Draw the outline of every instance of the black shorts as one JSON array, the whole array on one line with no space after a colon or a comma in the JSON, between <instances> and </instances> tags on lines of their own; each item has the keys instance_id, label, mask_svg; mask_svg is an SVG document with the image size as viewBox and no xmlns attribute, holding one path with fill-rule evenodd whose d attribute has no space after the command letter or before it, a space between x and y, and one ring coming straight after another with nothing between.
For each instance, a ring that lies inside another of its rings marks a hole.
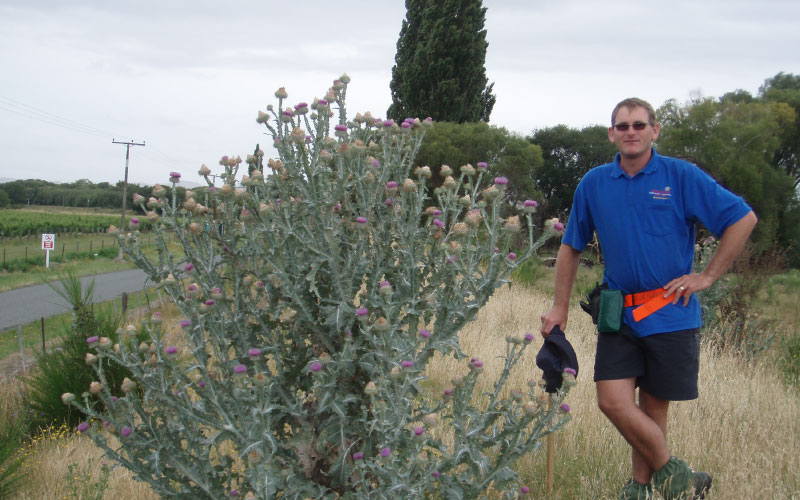
<instances>
[{"instance_id":1,"label":"black shorts","mask_svg":"<svg viewBox=\"0 0 800 500\"><path fill-rule=\"evenodd\" d=\"M636 385L657 398L673 401L697 399L698 395L699 352L700 342L699 329L684 330L652 335L640 338L635 337L627 324L617 333L598 333L598 338L594 372L594 381L636 378Z\"/></svg>"}]
</instances>

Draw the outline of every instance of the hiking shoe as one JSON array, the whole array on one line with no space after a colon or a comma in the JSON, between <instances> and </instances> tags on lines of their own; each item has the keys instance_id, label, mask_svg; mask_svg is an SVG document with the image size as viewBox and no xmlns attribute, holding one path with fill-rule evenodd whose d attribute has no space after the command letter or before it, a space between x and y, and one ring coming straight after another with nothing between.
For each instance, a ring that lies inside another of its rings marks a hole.
<instances>
[{"instance_id":1,"label":"hiking shoe","mask_svg":"<svg viewBox=\"0 0 800 500\"><path fill-rule=\"evenodd\" d=\"M693 498L699 500L705 499L705 494L710 490L712 483L712 479L711 475L705 472L697 471L692 471L693 476L694 494Z\"/></svg>"},{"instance_id":2,"label":"hiking shoe","mask_svg":"<svg viewBox=\"0 0 800 500\"><path fill-rule=\"evenodd\" d=\"M679 499L696 500L700 500L704 498L707 491L710 489L712 480L710 475L704 472L695 472L683 461L675 457L671 457L669 461L660 469L653 473L652 480L655 489L661 493L666 500L675 500Z\"/></svg>"},{"instance_id":3,"label":"hiking shoe","mask_svg":"<svg viewBox=\"0 0 800 500\"><path fill-rule=\"evenodd\" d=\"M652 495L652 488L650 484L642 484L631 478L623 485L622 492L620 496L620 500L649 500Z\"/></svg>"}]
</instances>

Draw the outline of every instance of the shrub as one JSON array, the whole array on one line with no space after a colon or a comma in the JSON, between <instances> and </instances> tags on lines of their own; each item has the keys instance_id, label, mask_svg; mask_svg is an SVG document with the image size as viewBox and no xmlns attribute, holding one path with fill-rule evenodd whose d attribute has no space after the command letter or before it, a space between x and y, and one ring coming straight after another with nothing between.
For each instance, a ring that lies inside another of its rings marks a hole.
<instances>
[{"instance_id":1,"label":"shrub","mask_svg":"<svg viewBox=\"0 0 800 500\"><path fill-rule=\"evenodd\" d=\"M32 427L44 428L65 423L73 427L85 418L85 413L76 408L62 404L62 393L83 393L94 379L94 369L87 362L87 355L94 352L88 340L111 343L117 337L120 318L110 307L92 307L93 281L84 289L75 274L67 273L61 277L61 289L57 289L73 308L75 312L74 321L64 327L68 329L59 347L47 353L36 352L36 368L24 379L28 388L29 406L33 411L31 423ZM120 364L112 362L105 369L107 382L116 390L130 372ZM92 397L98 410L102 408L102 402Z\"/></svg>"},{"instance_id":2,"label":"shrub","mask_svg":"<svg viewBox=\"0 0 800 500\"><path fill-rule=\"evenodd\" d=\"M746 247L732 267L731 274L717 281L709 288L700 293L704 328L703 333L704 341L710 342L715 348L732 350L749 358L769 348L777 338L778 320L761 316L754 306L759 293L767 283L770 277L784 262L782 252L769 252L754 256L750 247ZM698 270L705 269L719 242L710 236L699 243L695 266Z\"/></svg>"},{"instance_id":3,"label":"shrub","mask_svg":"<svg viewBox=\"0 0 800 500\"><path fill-rule=\"evenodd\" d=\"M511 466L515 460L539 447L541 438L567 422L569 407L560 404L567 390L557 393L552 409L535 383L526 392L507 391L504 384L534 338L509 332L502 373L496 381L482 381L483 361L459 348L458 333L516 267L563 226L551 223L546 234L534 241L531 221L525 248L509 246L522 225L518 216L500 217L505 178L488 179L485 163L455 171L435 193L433 205L426 209L427 169L412 167L427 121L380 121L359 113L348 121L344 102L348 79L343 75L321 100L284 108L285 90L277 91L278 106L258 115L273 137L280 158L267 161L273 175L263 176L263 152L248 156L249 170L238 189L235 182L241 158L222 157L225 186L209 191L209 206L173 195L157 206L144 207L155 227L158 262L149 261L139 248L137 231L119 236L125 252L157 282L182 312L184 339L177 345L166 341L161 324L147 323L148 343L125 338L113 350L98 346L94 389L106 408L104 413L86 396L72 403L108 428L86 422L79 424L104 450L165 498L215 498L251 494L258 498L384 498L388 496L474 498L491 489L513 499L519 492L518 476ZM436 355L455 358L462 365L451 381L426 381L426 367ZM133 373L119 393L107 382L105 369L112 361L125 365ZM186 255L178 258L167 250L166 233L175 233ZM170 174L174 189L180 174Z\"/></svg>"},{"instance_id":4,"label":"shrub","mask_svg":"<svg viewBox=\"0 0 800 500\"><path fill-rule=\"evenodd\" d=\"M16 489L21 480L25 477L23 468L24 456L19 453L19 449L23 441L25 434L25 423L23 419L14 419L7 415L0 415L0 499L9 498Z\"/></svg>"}]
</instances>

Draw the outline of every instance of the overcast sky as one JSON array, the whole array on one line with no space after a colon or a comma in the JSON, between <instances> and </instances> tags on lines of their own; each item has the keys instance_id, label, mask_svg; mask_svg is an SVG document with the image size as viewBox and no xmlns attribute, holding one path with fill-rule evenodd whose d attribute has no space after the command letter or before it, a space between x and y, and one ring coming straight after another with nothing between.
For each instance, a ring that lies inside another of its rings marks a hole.
<instances>
[{"instance_id":1,"label":"overcast sky","mask_svg":"<svg viewBox=\"0 0 800 500\"><path fill-rule=\"evenodd\" d=\"M247 155L257 143L272 144L263 127L254 121L258 111L274 102L274 90L286 86L290 104L323 96L333 79L345 72L353 78L348 91L348 109L384 117L391 100L389 86L397 39L406 8L401 0L269 1L140 0L131 2L72 0L0 0L0 178L36 178L59 182L88 178L94 182L122 180L126 149L111 140L146 142L146 147L132 147L129 181L141 184L166 183L170 171L182 172L185 180L201 181L196 172L203 162L216 172L221 155ZM527 136L533 130L562 123L575 127L608 123L611 108L624 97L639 96L657 107L671 97L683 102L693 95L717 96L740 88L755 94L763 81L781 71L800 75L800 1L676 0L669 2L594 1L484 0L489 45L485 67L497 98L490 122Z\"/></svg>"}]
</instances>

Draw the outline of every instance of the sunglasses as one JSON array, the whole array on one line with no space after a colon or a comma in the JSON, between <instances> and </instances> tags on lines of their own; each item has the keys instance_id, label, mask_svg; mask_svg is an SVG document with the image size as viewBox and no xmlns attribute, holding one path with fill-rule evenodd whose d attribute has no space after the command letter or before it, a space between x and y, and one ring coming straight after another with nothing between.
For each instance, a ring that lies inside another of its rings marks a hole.
<instances>
[{"instance_id":1,"label":"sunglasses","mask_svg":"<svg viewBox=\"0 0 800 500\"><path fill-rule=\"evenodd\" d=\"M650 124L643 122L634 122L633 124L621 123L613 125L614 129L620 132L628 131L631 126L634 130L639 131L643 130Z\"/></svg>"}]
</instances>

